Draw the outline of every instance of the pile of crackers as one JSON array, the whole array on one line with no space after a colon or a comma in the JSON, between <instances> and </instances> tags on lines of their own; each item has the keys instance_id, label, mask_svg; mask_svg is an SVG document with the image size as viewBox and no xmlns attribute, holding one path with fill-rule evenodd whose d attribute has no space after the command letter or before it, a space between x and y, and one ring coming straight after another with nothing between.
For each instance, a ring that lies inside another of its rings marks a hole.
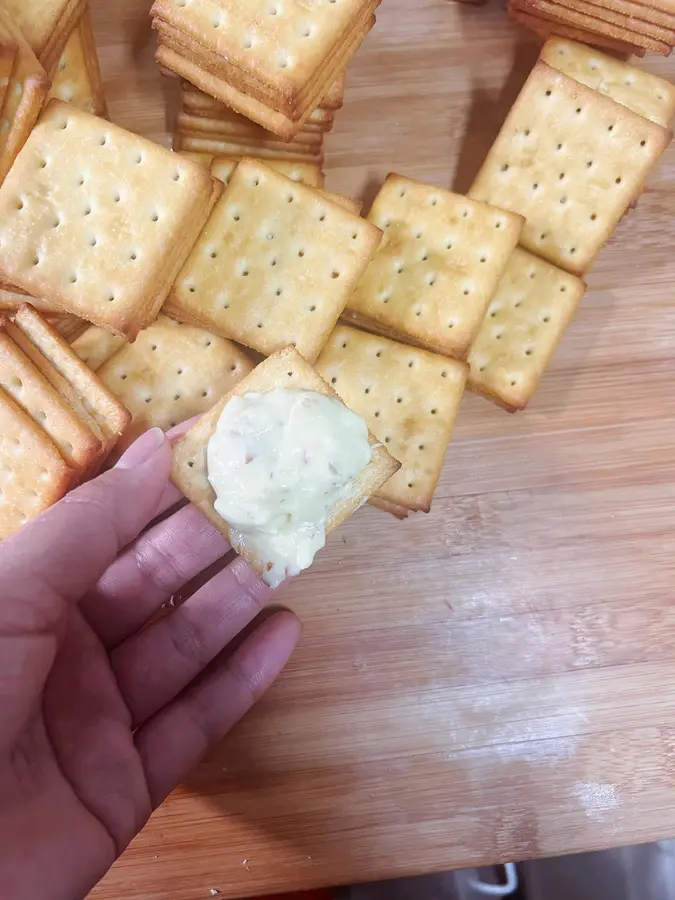
<instances>
[{"instance_id":1,"label":"pile of crackers","mask_svg":"<svg viewBox=\"0 0 675 900\"><path fill-rule=\"evenodd\" d=\"M227 9L205 29L207 5L160 0L153 6L160 64L182 76L181 152L171 152L112 124L80 104L54 97L43 111L0 187L0 271L8 312L1 324L0 413L21 438L21 467L15 446L0 442L0 461L11 478L12 494L0 493L0 538L53 502L70 486L113 462L138 435L153 425L166 429L200 413L203 417L176 449L175 482L222 530L206 470L206 445L229 393L288 386L333 393L365 419L378 450L351 503L331 521L331 527L366 501L398 517L429 510L466 387L513 412L527 406L586 289L583 278L625 212L635 205L645 180L672 137L666 125L675 111L675 87L620 60L561 37L548 40L467 197L399 175L389 175L364 219L360 202L326 191L319 158L296 147L312 147L341 98L343 66L368 29L376 4L355 2L319 6L316 21L291 15L292 33L286 41L281 6L244 28ZM45 318L82 323L69 348ZM94 391L116 403L115 416L104 421L92 413ZM286 65L268 51L274 36ZM62 72L68 72L70 55L62 52Z\"/></svg>"},{"instance_id":2,"label":"pile of crackers","mask_svg":"<svg viewBox=\"0 0 675 900\"><path fill-rule=\"evenodd\" d=\"M543 38L554 36L565 37L621 53L643 56L648 50L668 57L675 43L675 8L669 0L508 0L507 9L511 20L525 26Z\"/></svg>"},{"instance_id":3,"label":"pile of crackers","mask_svg":"<svg viewBox=\"0 0 675 900\"><path fill-rule=\"evenodd\" d=\"M380 0L345 0L341 2L285 4L278 0L256 5L215 5L207 0L155 0L150 14L159 39L156 57L162 73L182 78L181 103L174 138L174 149L236 159L249 155L270 160L323 164L323 135L331 130L335 113L343 104L345 68L375 22L375 12Z\"/></svg>"}]
</instances>

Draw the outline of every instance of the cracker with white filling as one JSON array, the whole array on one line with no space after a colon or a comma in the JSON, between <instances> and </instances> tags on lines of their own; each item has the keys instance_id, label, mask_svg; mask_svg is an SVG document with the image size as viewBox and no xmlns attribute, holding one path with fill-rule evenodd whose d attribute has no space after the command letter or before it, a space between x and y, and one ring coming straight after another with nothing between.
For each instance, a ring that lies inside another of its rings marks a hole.
<instances>
[{"instance_id":1,"label":"cracker with white filling","mask_svg":"<svg viewBox=\"0 0 675 900\"><path fill-rule=\"evenodd\" d=\"M286 389L312 391L340 400L335 392L294 348L288 347L272 355L219 401L175 444L171 477L173 482L194 505L198 507L229 541L234 541L228 524L215 510L216 495L208 479L207 448L224 408L233 396L243 396L249 393L267 393L280 388ZM358 509L393 476L400 466L375 436L369 433L372 455L371 461L353 481L348 495L335 506L326 525L326 534L330 533ZM261 575L265 574L267 563L256 556L252 549L244 544L232 545Z\"/></svg>"}]
</instances>

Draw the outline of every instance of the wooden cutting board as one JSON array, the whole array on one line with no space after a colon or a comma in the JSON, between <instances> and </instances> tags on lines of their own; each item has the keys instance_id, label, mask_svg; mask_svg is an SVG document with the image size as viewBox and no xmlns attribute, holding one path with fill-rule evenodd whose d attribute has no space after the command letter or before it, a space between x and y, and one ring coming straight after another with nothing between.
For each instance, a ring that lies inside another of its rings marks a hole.
<instances>
[{"instance_id":1,"label":"wooden cutting board","mask_svg":"<svg viewBox=\"0 0 675 900\"><path fill-rule=\"evenodd\" d=\"M477 397L466 396L433 510L403 523L366 508L335 536L315 567L281 595L306 623L302 645L287 672L261 705L161 809L96 892L97 900L198 900L214 889L224 898L591 849L675 834L675 152L671 149L592 271L589 293L530 409L512 417ZM369 200L390 170L460 190L466 189L536 56L536 45L508 22L500 4L479 8L440 0L383 0L377 26L350 69L345 106L327 143L328 187ZM147 0L94 0L93 8L112 119L162 142L175 107L175 86L155 73ZM645 67L675 79L675 61L649 58Z\"/></svg>"}]
</instances>

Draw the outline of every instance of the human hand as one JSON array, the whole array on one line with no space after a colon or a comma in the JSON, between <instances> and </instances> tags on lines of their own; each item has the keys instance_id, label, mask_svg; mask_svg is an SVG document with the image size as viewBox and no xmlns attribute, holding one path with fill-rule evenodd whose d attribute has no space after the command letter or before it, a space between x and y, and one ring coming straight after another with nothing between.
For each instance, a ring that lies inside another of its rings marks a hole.
<instances>
[{"instance_id":1,"label":"human hand","mask_svg":"<svg viewBox=\"0 0 675 900\"><path fill-rule=\"evenodd\" d=\"M168 615L145 627L165 601L230 549L221 534L191 505L139 535L148 522L174 504L179 495L169 483L170 444L158 429L151 430L128 450L114 469L68 495L64 500L0 545L0 879L3 900L77 900L96 883L186 772L241 718L281 670L299 639L300 625L293 613L281 612L265 620L231 654L223 649L255 618L271 591L240 557Z\"/></svg>"}]
</instances>

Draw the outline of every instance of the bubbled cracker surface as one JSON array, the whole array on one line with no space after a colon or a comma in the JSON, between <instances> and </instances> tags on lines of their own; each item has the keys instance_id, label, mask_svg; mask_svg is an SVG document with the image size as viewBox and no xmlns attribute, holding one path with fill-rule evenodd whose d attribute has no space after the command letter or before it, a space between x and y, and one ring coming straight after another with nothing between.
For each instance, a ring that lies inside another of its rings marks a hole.
<instances>
[{"instance_id":1,"label":"bubbled cracker surface","mask_svg":"<svg viewBox=\"0 0 675 900\"><path fill-rule=\"evenodd\" d=\"M551 38L542 49L540 59L552 67L623 105L640 115L658 124L667 126L675 111L675 86L665 80L585 45L560 38Z\"/></svg>"},{"instance_id":2,"label":"bubbled cracker surface","mask_svg":"<svg viewBox=\"0 0 675 900\"><path fill-rule=\"evenodd\" d=\"M151 9L154 15L183 31L192 39L242 69L252 71L261 80L274 85L287 85L295 89L303 86L332 53L338 43L370 4L361 0L273 0L262 4L256 0L232 0L226 4L205 0L157 0Z\"/></svg>"},{"instance_id":3,"label":"bubbled cracker surface","mask_svg":"<svg viewBox=\"0 0 675 900\"><path fill-rule=\"evenodd\" d=\"M415 182L397 175L390 175L376 198L368 218L385 233L380 248L349 303L349 308L387 331L393 331L402 338L463 359L477 330L509 256L517 242L522 222L520 217L435 187Z\"/></svg>"},{"instance_id":4,"label":"bubbled cracker surface","mask_svg":"<svg viewBox=\"0 0 675 900\"><path fill-rule=\"evenodd\" d=\"M511 259L469 356L470 372L469 383L472 388L493 398L511 410L521 409L528 403L585 290L585 285L580 279L521 249L517 249Z\"/></svg>"},{"instance_id":5,"label":"bubbled cracker surface","mask_svg":"<svg viewBox=\"0 0 675 900\"><path fill-rule=\"evenodd\" d=\"M670 132L539 61L534 68L506 120L469 193L472 197L518 212L527 219L519 242L524 246L574 274L582 274L591 264L670 140Z\"/></svg>"},{"instance_id":6,"label":"bubbled cracker surface","mask_svg":"<svg viewBox=\"0 0 675 900\"><path fill-rule=\"evenodd\" d=\"M229 341L198 328L177 323L161 315L157 321L140 333L134 343L125 345L99 369L98 374L103 383L132 412L132 422L116 452L120 452L145 430L156 426L166 430L209 409L222 394L229 390L252 370L253 366L249 359Z\"/></svg>"},{"instance_id":7,"label":"bubbled cracker surface","mask_svg":"<svg viewBox=\"0 0 675 900\"><path fill-rule=\"evenodd\" d=\"M378 497L408 509L428 509L440 474L467 376L466 364L345 326L338 325L316 363L317 370L350 408L363 416L372 432L381 440L392 455L402 463L402 467L378 492Z\"/></svg>"},{"instance_id":8,"label":"bubbled cracker surface","mask_svg":"<svg viewBox=\"0 0 675 900\"><path fill-rule=\"evenodd\" d=\"M72 474L55 446L42 429L31 420L4 392L0 390L0 540L6 538L25 523L61 498L68 488Z\"/></svg>"},{"instance_id":9,"label":"bubbled cracker surface","mask_svg":"<svg viewBox=\"0 0 675 900\"><path fill-rule=\"evenodd\" d=\"M66 310L112 330L132 333L149 313L167 267L167 248L179 246L186 233L208 208L213 182L205 168L60 101L51 101L0 191L0 257L3 274L28 292L53 300Z\"/></svg>"},{"instance_id":10,"label":"bubbled cracker surface","mask_svg":"<svg viewBox=\"0 0 675 900\"><path fill-rule=\"evenodd\" d=\"M239 164L171 292L167 308L174 317L195 317L206 327L268 355L292 343L310 362L316 358L377 246L381 233L368 222L325 200L316 190L292 181L251 159Z\"/></svg>"}]
</instances>

